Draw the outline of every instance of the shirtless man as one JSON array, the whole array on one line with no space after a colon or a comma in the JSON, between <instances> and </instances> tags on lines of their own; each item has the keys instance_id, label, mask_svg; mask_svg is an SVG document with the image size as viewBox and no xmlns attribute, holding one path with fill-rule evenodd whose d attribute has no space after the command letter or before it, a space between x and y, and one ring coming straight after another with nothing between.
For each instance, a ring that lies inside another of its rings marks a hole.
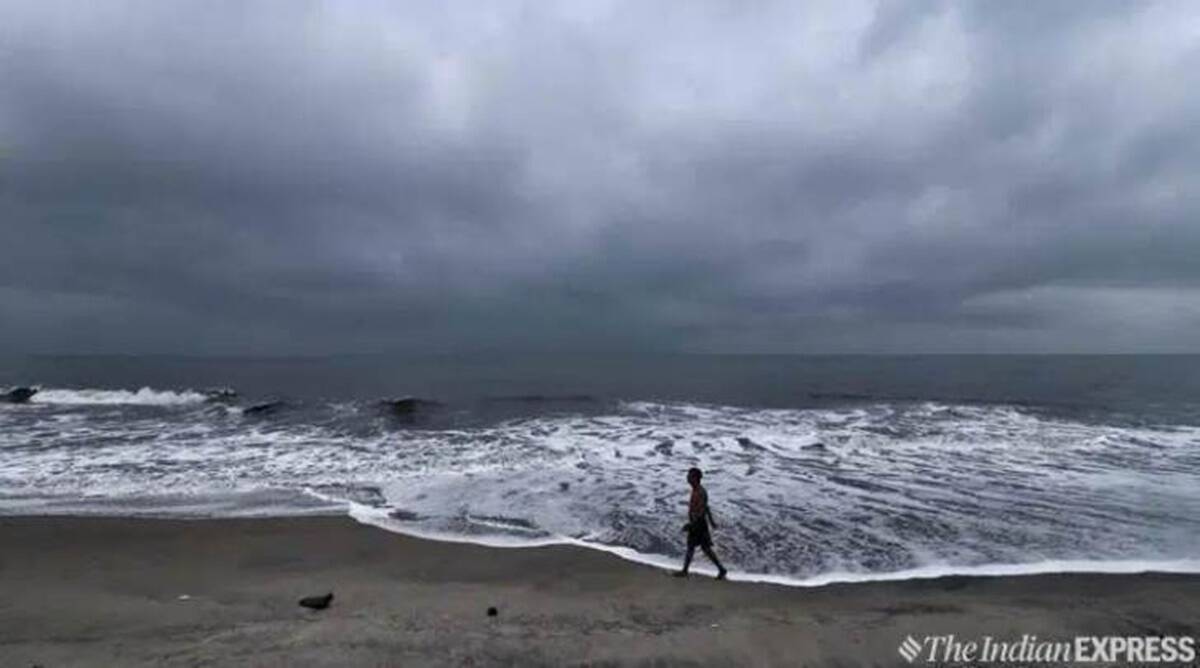
<instances>
[{"instance_id":1,"label":"shirtless man","mask_svg":"<svg viewBox=\"0 0 1200 668\"><path fill-rule=\"evenodd\" d=\"M699 546L705 554L718 568L717 580L724 580L727 572L713 551L709 525L716 526L708 506L707 492L700 482L703 474L699 468L692 467L688 472L687 479L692 488L689 504L689 522L682 528L687 534L687 548L682 570L675 573L675 577L686 577L692 560L695 548Z\"/></svg>"}]
</instances>

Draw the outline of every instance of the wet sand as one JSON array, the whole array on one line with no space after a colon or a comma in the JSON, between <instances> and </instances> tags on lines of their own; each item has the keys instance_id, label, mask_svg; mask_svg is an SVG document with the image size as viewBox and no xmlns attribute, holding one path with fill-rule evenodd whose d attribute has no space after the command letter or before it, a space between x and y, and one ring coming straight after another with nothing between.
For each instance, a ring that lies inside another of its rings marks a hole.
<instances>
[{"instance_id":1,"label":"wet sand","mask_svg":"<svg viewBox=\"0 0 1200 668\"><path fill-rule=\"evenodd\" d=\"M729 582L696 575L686 580L600 552L571 547L504 549L426 541L393 534L342 518L313 518L187 521L80 518L0 518L0 666L257 665L269 666L574 665L905 665L896 648L907 635L955 634L961 638L1019 639L1022 633L1062 641L1077 635L1200 635L1200 575L1049 575L915 580L802 588ZM297 606L299 597L335 591L332 607L317 613Z\"/></svg>"}]
</instances>

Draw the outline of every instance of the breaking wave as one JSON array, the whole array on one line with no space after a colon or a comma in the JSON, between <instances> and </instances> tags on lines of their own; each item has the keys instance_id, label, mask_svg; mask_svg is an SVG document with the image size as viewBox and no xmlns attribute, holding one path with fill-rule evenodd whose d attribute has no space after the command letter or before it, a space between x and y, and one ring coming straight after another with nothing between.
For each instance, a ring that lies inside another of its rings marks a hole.
<instances>
[{"instance_id":1,"label":"breaking wave","mask_svg":"<svg viewBox=\"0 0 1200 668\"><path fill-rule=\"evenodd\" d=\"M186 390L182 391L158 390L146 387L135 390L87 389L41 388L31 399L29 403L85 406L90 405L129 405L164 406L194 404L203 402L208 398L204 393Z\"/></svg>"}]
</instances>

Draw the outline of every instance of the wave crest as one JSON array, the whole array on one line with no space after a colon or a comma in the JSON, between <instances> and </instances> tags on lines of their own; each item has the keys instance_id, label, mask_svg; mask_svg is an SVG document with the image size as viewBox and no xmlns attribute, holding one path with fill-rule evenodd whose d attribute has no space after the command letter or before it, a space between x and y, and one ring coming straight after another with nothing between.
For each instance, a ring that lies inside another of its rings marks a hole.
<instances>
[{"instance_id":1,"label":"wave crest","mask_svg":"<svg viewBox=\"0 0 1200 668\"><path fill-rule=\"evenodd\" d=\"M31 403L65 405L138 405L157 406L184 405L204 402L208 398L205 394L189 390L176 391L168 390L157 390L146 386L136 390L50 388L44 388L31 398Z\"/></svg>"}]
</instances>

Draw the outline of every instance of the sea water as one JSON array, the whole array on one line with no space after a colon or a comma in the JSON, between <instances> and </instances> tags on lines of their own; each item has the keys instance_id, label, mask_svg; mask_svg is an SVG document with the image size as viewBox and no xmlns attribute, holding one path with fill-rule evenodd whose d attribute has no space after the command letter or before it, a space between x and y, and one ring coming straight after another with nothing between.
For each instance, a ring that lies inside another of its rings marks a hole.
<instances>
[{"instance_id":1,"label":"sea water","mask_svg":"<svg viewBox=\"0 0 1200 668\"><path fill-rule=\"evenodd\" d=\"M428 537L517 547L561 543L592 547L651 564L670 565L682 555L688 467L701 466L717 528L713 532L717 551L740 578L800 584L940 575L1070 571L1200 570L1200 356L1019 356L813 357L791 356L477 356L467 357L359 357L280 359L92 357L14 358L0 363L0 385L37 384L41 391L27 404L0 404L0 513L220 517L343 513L381 528ZM398 408L386 399L419 398ZM213 394L217 387L234 389L236 396Z\"/></svg>"}]
</instances>

